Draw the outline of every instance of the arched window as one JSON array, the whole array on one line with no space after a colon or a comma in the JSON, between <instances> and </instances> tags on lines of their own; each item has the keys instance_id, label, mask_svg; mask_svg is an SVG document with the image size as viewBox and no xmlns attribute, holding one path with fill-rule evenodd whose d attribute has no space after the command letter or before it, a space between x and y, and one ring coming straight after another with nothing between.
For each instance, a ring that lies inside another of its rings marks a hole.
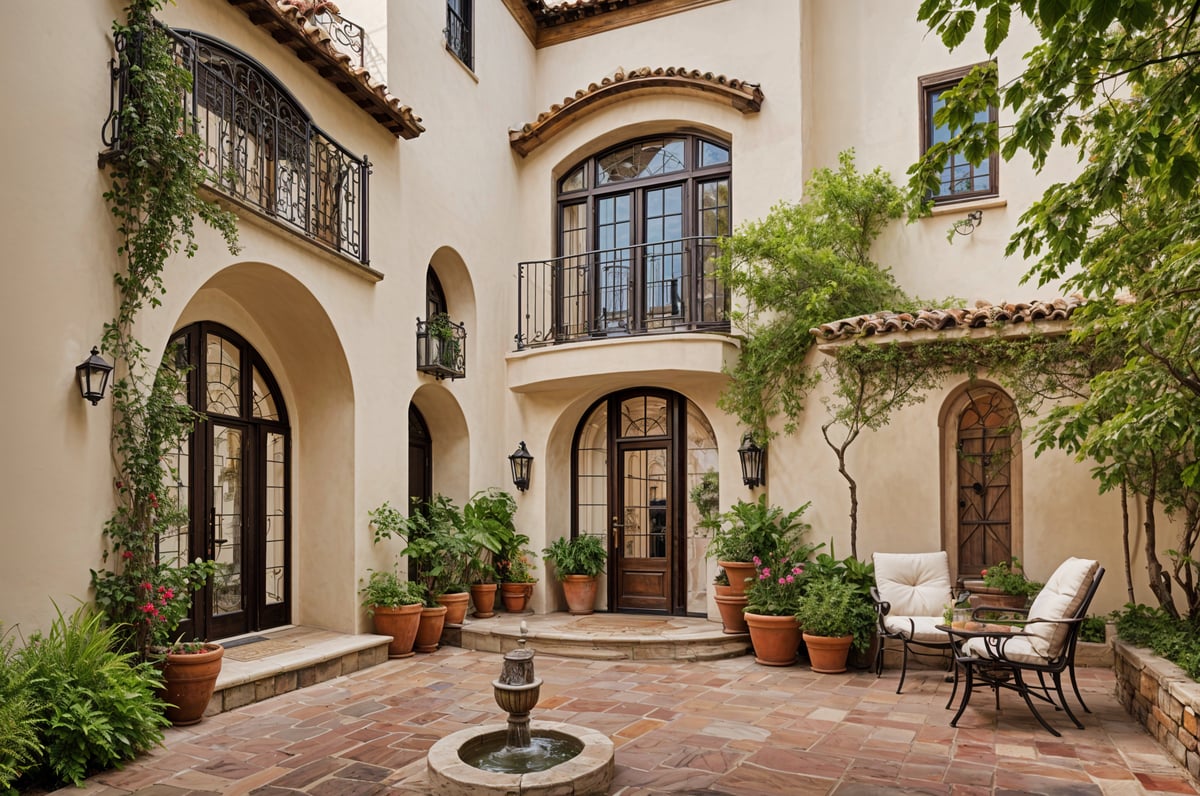
<instances>
[{"instance_id":1,"label":"arched window","mask_svg":"<svg viewBox=\"0 0 1200 796\"><path fill-rule=\"evenodd\" d=\"M573 167L558 183L557 244L555 342L591 336L679 329L728 328L728 295L715 275L716 237L730 233L732 155L727 143L696 135L680 134L634 140L602 152Z\"/></svg>"}]
</instances>

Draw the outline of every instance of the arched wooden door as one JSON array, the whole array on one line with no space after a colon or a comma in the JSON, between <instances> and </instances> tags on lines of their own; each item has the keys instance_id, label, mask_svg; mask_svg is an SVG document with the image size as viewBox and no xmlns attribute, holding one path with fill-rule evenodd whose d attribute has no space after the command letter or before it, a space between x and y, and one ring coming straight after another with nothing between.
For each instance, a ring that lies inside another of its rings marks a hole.
<instances>
[{"instance_id":1,"label":"arched wooden door","mask_svg":"<svg viewBox=\"0 0 1200 796\"><path fill-rule=\"evenodd\" d=\"M960 401L960 407L955 415L955 453L956 467L954 485L957 504L957 567L960 579L978 577L979 571L993 563L1010 559L1014 554L1014 458L1018 454L1019 430L1015 406L1009 397L997 388L981 387L965 391Z\"/></svg>"}]
</instances>

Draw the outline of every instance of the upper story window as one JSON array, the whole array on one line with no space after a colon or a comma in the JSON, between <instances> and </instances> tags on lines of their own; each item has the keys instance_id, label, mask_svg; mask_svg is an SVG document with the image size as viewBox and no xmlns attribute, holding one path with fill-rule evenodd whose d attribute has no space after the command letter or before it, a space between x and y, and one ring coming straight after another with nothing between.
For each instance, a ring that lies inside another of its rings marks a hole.
<instances>
[{"instance_id":1,"label":"upper story window","mask_svg":"<svg viewBox=\"0 0 1200 796\"><path fill-rule=\"evenodd\" d=\"M448 49L469 69L474 69L473 54L473 0L447 0L446 44Z\"/></svg>"},{"instance_id":2,"label":"upper story window","mask_svg":"<svg viewBox=\"0 0 1200 796\"><path fill-rule=\"evenodd\" d=\"M994 152L979 165L973 165L959 152L952 152L940 176L939 189L932 198L935 203L951 202L965 199L998 195L998 153ZM922 154L935 144L949 140L956 132L947 126L934 124L934 115L944 105L943 92L955 86L973 67L965 67L919 78L922 122L921 147ZM977 123L997 122L997 110L994 105L978 113L975 119Z\"/></svg>"},{"instance_id":3,"label":"upper story window","mask_svg":"<svg viewBox=\"0 0 1200 796\"><path fill-rule=\"evenodd\" d=\"M417 320L417 371L431 374L440 380L448 377L452 380L465 377L466 353L466 332L464 323L453 321L441 282L431 265L427 268L426 283L426 318Z\"/></svg>"},{"instance_id":4,"label":"upper story window","mask_svg":"<svg viewBox=\"0 0 1200 796\"><path fill-rule=\"evenodd\" d=\"M570 169L558 182L556 256L553 260L522 264L520 279L523 303L517 339L518 347L607 335L678 330L728 328L728 294L716 274L717 238L731 232L731 157L729 144L700 136L680 134L638 139L601 152Z\"/></svg>"}]
</instances>

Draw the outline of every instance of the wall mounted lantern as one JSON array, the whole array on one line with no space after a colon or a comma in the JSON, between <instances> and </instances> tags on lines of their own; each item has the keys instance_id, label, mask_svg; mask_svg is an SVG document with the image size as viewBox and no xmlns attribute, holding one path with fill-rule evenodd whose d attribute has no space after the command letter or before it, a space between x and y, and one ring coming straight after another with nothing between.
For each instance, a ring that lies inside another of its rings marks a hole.
<instances>
[{"instance_id":1,"label":"wall mounted lantern","mask_svg":"<svg viewBox=\"0 0 1200 796\"><path fill-rule=\"evenodd\" d=\"M76 367L76 375L81 396L95 405L104 397L110 375L114 367L99 356L99 349L93 346L90 357Z\"/></svg>"},{"instance_id":2,"label":"wall mounted lantern","mask_svg":"<svg viewBox=\"0 0 1200 796\"><path fill-rule=\"evenodd\" d=\"M517 489L522 492L527 490L530 482L531 464L534 458L527 449L525 442L521 441L518 447L508 458L510 462L513 482Z\"/></svg>"},{"instance_id":3,"label":"wall mounted lantern","mask_svg":"<svg viewBox=\"0 0 1200 796\"><path fill-rule=\"evenodd\" d=\"M952 228L955 233L965 236L973 233L982 223L982 219L983 211L978 209L968 213L964 219L959 219L952 224Z\"/></svg>"},{"instance_id":4,"label":"wall mounted lantern","mask_svg":"<svg viewBox=\"0 0 1200 796\"><path fill-rule=\"evenodd\" d=\"M766 454L765 449L759 446L754 440L752 434L748 432L743 436L742 443L738 450L742 471L743 481L746 486L753 488L765 484L765 472Z\"/></svg>"}]
</instances>

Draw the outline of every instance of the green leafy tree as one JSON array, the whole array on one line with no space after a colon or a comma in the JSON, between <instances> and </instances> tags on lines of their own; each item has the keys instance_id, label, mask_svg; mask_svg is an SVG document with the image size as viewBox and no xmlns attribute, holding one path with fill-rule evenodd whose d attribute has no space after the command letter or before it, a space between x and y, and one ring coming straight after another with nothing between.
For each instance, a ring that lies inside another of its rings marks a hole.
<instances>
[{"instance_id":1,"label":"green leafy tree","mask_svg":"<svg viewBox=\"0 0 1200 796\"><path fill-rule=\"evenodd\" d=\"M871 259L871 245L886 226L903 214L902 193L880 167L864 175L855 169L853 151L840 153L838 170L818 169L806 185L802 203L776 205L764 219L745 224L723 244L720 272L727 284L746 300L746 309L733 312L733 321L746 335L738 362L730 372L731 379L720 400L721 408L734 414L763 441L774 435L769 424L782 412L785 432L792 432L818 375L806 362L806 354L814 343L810 329L829 320L910 304L887 269Z\"/></svg>"},{"instance_id":2,"label":"green leafy tree","mask_svg":"<svg viewBox=\"0 0 1200 796\"><path fill-rule=\"evenodd\" d=\"M1039 448L1060 447L1092 461L1101 492L1126 486L1146 501L1145 550L1151 590L1166 613L1178 616L1177 588L1187 615L1200 617L1200 582L1195 555L1200 533L1200 198L1194 187L1200 172L1200 56L1199 3L1189 0L924 0L917 15L952 49L982 23L987 51L994 54L1007 37L1012 16L1025 17L1042 39L1026 56L1025 71L1000 86L994 63L979 67L958 89L945 92L946 105L934 120L958 131L942 148L932 148L911 171L910 189L916 198L926 196L950 151L960 150L974 161L998 147L1005 159L1025 150L1040 171L1055 144L1079 150L1080 167L1074 180L1051 185L1024 214L1007 250L1034 261L1027 279L1083 292L1090 301L1075 313L1076 339L1090 338L1100 350L1114 353L1114 363L1091 378L1084 399L1054 409L1038 429ZM1180 534L1166 566L1159 557L1156 508L1176 518ZM1008 108L1015 120L1009 128L970 123L975 111L994 103Z\"/></svg>"}]
</instances>

